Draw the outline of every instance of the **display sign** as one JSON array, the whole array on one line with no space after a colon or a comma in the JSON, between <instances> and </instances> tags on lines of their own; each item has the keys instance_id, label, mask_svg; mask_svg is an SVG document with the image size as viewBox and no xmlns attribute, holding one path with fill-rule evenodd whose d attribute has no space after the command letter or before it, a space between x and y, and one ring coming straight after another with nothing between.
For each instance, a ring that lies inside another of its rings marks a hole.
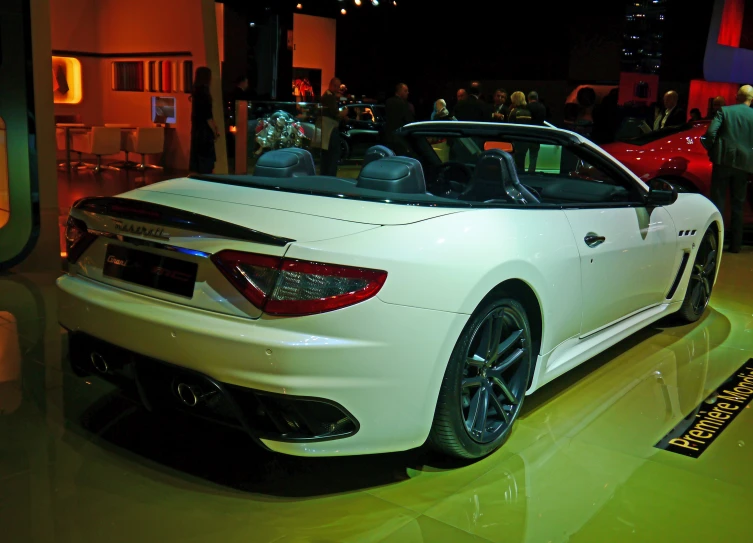
<instances>
[{"instance_id":1,"label":"display sign","mask_svg":"<svg viewBox=\"0 0 753 543\"><path fill-rule=\"evenodd\" d=\"M693 458L698 458L731 423L753 398L753 358L751 358L736 372L717 388L715 392L707 398L687 417L658 442L655 447Z\"/></svg>"},{"instance_id":2,"label":"display sign","mask_svg":"<svg viewBox=\"0 0 753 543\"><path fill-rule=\"evenodd\" d=\"M79 104L82 99L82 78L81 63L77 58L52 56L52 67L53 95L54 103L71 104Z\"/></svg>"}]
</instances>

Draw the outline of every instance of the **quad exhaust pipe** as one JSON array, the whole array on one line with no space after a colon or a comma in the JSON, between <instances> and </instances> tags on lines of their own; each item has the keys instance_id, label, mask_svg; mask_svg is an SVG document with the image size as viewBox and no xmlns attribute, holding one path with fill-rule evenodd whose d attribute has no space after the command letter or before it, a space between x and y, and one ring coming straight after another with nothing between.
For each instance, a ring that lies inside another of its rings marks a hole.
<instances>
[{"instance_id":1,"label":"quad exhaust pipe","mask_svg":"<svg viewBox=\"0 0 753 543\"><path fill-rule=\"evenodd\" d=\"M207 392L203 392L199 386L186 383L179 383L177 386L177 395L183 404L189 407L195 407L199 404L215 394L218 391L214 390Z\"/></svg>"}]
</instances>

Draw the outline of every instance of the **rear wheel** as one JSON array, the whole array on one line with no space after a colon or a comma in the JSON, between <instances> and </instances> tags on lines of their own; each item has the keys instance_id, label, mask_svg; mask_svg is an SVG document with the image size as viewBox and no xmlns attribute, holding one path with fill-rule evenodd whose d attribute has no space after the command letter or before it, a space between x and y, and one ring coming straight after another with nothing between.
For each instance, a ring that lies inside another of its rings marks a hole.
<instances>
[{"instance_id":1,"label":"rear wheel","mask_svg":"<svg viewBox=\"0 0 753 543\"><path fill-rule=\"evenodd\" d=\"M677 313L677 317L687 323L695 322L701 317L709 303L716 273L718 254L718 241L716 233L713 227L709 227L703 237L695 258L691 272L691 275L683 302L680 309Z\"/></svg>"},{"instance_id":2,"label":"rear wheel","mask_svg":"<svg viewBox=\"0 0 753 543\"><path fill-rule=\"evenodd\" d=\"M445 454L462 458L475 459L488 455L505 442L520 411L533 366L533 354L530 325L524 308L517 300L500 297L485 303L474 312L455 346L443 379L429 441L434 448Z\"/></svg>"}]
</instances>

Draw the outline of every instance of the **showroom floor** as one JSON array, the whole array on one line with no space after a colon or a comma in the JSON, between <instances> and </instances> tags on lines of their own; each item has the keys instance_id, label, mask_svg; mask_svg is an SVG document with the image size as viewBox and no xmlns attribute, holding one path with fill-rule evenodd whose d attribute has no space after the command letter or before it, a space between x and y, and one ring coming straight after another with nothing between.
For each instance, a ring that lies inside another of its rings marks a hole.
<instances>
[{"instance_id":1,"label":"showroom floor","mask_svg":"<svg viewBox=\"0 0 753 543\"><path fill-rule=\"evenodd\" d=\"M470 464L447 462L423 450L368 457L309 459L280 456L257 449L243 434L177 417L153 417L100 380L76 378L68 368L65 353L67 337L57 324L56 272L0 276L0 542L79 542L190 541L255 542L498 542L717 541L753 541L748 525L753 504L753 413L749 405L718 436L697 459L654 447L675 427L682 436L716 399L715 390L753 358L753 247L747 245L740 254L725 254L711 309L696 325L679 327L662 322L621 343L530 396L508 443L489 458ZM60 179L61 217L72 201L83 195L117 193L161 178L160 174L145 180L124 172L92 178L89 173Z\"/></svg>"},{"instance_id":2,"label":"showroom floor","mask_svg":"<svg viewBox=\"0 0 753 543\"><path fill-rule=\"evenodd\" d=\"M498 542L715 541L751 541L750 516L753 503L753 414L749 405L697 459L655 448L657 442L698 407L714 402L713 391L753 357L753 248L746 246L741 254L725 254L711 309L698 324L683 327L657 326L639 333L527 398L523 414L505 447L490 457L469 465L447 462L423 451L365 457L308 460L262 452L240 433L179 418L155 418L122 398L113 388L96 379L78 379L67 368L64 354L66 337L56 322L55 273L0 276L0 532L2 541L141 542L163 541L282 542Z\"/></svg>"}]
</instances>

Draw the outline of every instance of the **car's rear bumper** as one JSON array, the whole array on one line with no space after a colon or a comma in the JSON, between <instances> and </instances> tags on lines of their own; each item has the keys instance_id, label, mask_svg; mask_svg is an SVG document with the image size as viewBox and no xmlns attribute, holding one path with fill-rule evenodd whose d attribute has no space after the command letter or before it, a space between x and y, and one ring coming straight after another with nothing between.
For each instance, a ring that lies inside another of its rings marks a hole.
<instances>
[{"instance_id":1,"label":"car's rear bumper","mask_svg":"<svg viewBox=\"0 0 753 543\"><path fill-rule=\"evenodd\" d=\"M178 370L189 370L218 383L223 387L243 387L254 394L273 393L292 399L303 397L321 399L340 408L356 421L357 431L343 438L312 442L269 439L270 434L256 428L250 428L269 449L297 455L348 455L404 450L421 445L427 437L433 417L439 386L452 349L469 316L388 304L375 299L341 310L309 317L244 319L185 307L136 294L80 277L64 276L59 279L61 325L80 337L92 337L136 354L142 367L159 366L164 362Z\"/></svg>"}]
</instances>

